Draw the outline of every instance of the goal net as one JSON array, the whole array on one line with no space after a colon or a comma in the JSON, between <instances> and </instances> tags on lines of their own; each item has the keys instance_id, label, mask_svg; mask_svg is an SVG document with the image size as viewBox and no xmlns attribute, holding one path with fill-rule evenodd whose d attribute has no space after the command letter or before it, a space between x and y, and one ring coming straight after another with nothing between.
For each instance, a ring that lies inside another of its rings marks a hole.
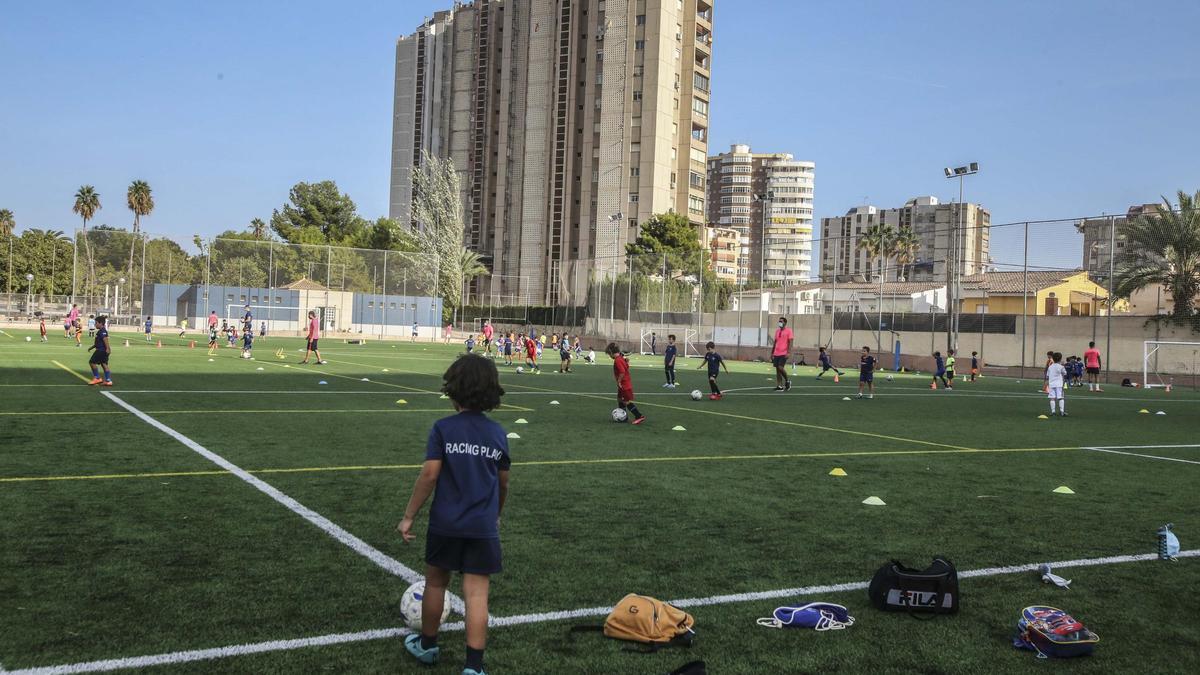
<instances>
[{"instance_id":1,"label":"goal net","mask_svg":"<svg viewBox=\"0 0 1200 675\"><path fill-rule=\"evenodd\" d=\"M1197 368L1200 363L1200 342L1154 341L1145 341L1143 348L1143 387L1148 388L1178 386L1196 386Z\"/></svg>"}]
</instances>

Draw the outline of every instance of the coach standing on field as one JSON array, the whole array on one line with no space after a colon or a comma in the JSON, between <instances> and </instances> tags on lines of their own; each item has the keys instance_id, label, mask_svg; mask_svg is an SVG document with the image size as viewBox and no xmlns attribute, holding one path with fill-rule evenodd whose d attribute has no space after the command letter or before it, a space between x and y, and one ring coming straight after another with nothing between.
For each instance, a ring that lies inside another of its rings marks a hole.
<instances>
[{"instance_id":1,"label":"coach standing on field","mask_svg":"<svg viewBox=\"0 0 1200 675\"><path fill-rule=\"evenodd\" d=\"M787 360L792 348L794 336L792 330L787 327L787 319L781 316L778 321L772 353L772 363L775 368L777 385L775 391L789 391L791 384L786 371Z\"/></svg>"}]
</instances>

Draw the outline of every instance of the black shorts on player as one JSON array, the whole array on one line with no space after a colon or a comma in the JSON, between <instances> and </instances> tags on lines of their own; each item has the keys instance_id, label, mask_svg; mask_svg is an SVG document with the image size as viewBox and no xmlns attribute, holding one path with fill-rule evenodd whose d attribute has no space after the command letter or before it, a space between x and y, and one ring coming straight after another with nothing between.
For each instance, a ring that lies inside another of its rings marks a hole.
<instances>
[{"instance_id":1,"label":"black shorts on player","mask_svg":"<svg viewBox=\"0 0 1200 675\"><path fill-rule=\"evenodd\" d=\"M499 574L502 570L502 553L499 539L478 539L442 536L428 531L426 545L426 563L440 569L470 574L486 575Z\"/></svg>"}]
</instances>

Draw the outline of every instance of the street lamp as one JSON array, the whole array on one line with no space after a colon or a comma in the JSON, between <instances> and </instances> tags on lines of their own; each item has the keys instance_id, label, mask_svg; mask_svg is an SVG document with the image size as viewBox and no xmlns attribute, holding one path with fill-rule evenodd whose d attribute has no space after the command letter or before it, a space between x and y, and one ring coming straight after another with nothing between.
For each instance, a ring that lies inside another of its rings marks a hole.
<instances>
[{"instance_id":1,"label":"street lamp","mask_svg":"<svg viewBox=\"0 0 1200 675\"><path fill-rule=\"evenodd\" d=\"M947 349L957 349L960 309L959 305L961 292L960 285L961 274L960 251L962 244L959 223L965 228L965 214L963 210L963 181L966 176L978 173L978 162L972 162L965 166L944 168L944 176L949 179L957 178L959 182L958 216L954 221L950 239L952 254L947 262L947 279L950 313L947 328Z\"/></svg>"},{"instance_id":2,"label":"street lamp","mask_svg":"<svg viewBox=\"0 0 1200 675\"><path fill-rule=\"evenodd\" d=\"M118 283L115 289L114 300L114 314L119 316L119 291L120 287L124 284L126 280L123 276L118 279Z\"/></svg>"},{"instance_id":3,"label":"street lamp","mask_svg":"<svg viewBox=\"0 0 1200 675\"><path fill-rule=\"evenodd\" d=\"M759 314L759 336L756 341L760 347L763 339L764 317L764 306L766 302L764 300L766 271L765 266L765 254L767 235L768 214L771 210L773 199L773 191L769 190L767 192L753 195L753 201L762 202L762 210L760 244L760 274L759 303L760 307Z\"/></svg>"},{"instance_id":4,"label":"street lamp","mask_svg":"<svg viewBox=\"0 0 1200 675\"><path fill-rule=\"evenodd\" d=\"M27 273L25 277L27 281L27 298L26 313L32 315L32 287L34 276L32 273Z\"/></svg>"}]
</instances>

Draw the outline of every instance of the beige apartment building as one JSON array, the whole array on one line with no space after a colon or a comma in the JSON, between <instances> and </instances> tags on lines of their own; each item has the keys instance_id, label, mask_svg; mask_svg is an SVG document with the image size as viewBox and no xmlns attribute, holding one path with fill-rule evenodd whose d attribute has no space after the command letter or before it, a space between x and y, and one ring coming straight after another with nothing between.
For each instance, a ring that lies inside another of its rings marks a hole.
<instances>
[{"instance_id":1,"label":"beige apartment building","mask_svg":"<svg viewBox=\"0 0 1200 675\"><path fill-rule=\"evenodd\" d=\"M708 221L712 226L736 230L739 240L739 252L737 264L737 283L759 282L792 284L808 281L812 273L813 205L815 163L795 160L789 153L753 153L747 144L734 144L728 152L708 158Z\"/></svg>"},{"instance_id":2,"label":"beige apartment building","mask_svg":"<svg viewBox=\"0 0 1200 675\"><path fill-rule=\"evenodd\" d=\"M473 295L515 298L531 303L563 304L583 301L588 275L625 268L624 248L651 214L673 211L688 216L700 232L705 216L705 183L713 30L713 0L474 0L436 14L397 42L390 217L411 224L412 172L419 169L423 153L452 159L461 176L467 246L483 254L493 274L477 280Z\"/></svg>"},{"instance_id":3,"label":"beige apartment building","mask_svg":"<svg viewBox=\"0 0 1200 675\"><path fill-rule=\"evenodd\" d=\"M1143 215L1152 215L1158 213L1161 208L1160 204L1149 203L1140 205L1130 206L1125 215L1085 219L1076 224L1076 228L1083 236L1083 267L1093 279L1107 279L1113 258L1113 252L1110 247L1114 248L1118 261L1124 252L1126 245L1125 229L1130 222Z\"/></svg>"},{"instance_id":4,"label":"beige apartment building","mask_svg":"<svg viewBox=\"0 0 1200 675\"><path fill-rule=\"evenodd\" d=\"M839 279L868 281L878 279L881 259L872 259L858 246L862 238L873 225L884 224L897 232L903 225L912 229L918 240L913 261L901 265L895 256L887 257L882 268L887 281L945 281L947 272L947 261L951 258L955 225L960 233L958 247L963 276L984 272L989 259L990 213L980 205L967 203L960 211L959 204L941 204L936 197L924 196L909 200L902 208L882 209L868 205L851 208L844 216L821 219L821 280L831 280L835 274Z\"/></svg>"},{"instance_id":5,"label":"beige apartment building","mask_svg":"<svg viewBox=\"0 0 1200 675\"><path fill-rule=\"evenodd\" d=\"M723 281L736 284L738 280L738 260L740 249L739 235L737 231L727 228L707 227L704 241L709 250L710 265L717 279Z\"/></svg>"}]
</instances>

